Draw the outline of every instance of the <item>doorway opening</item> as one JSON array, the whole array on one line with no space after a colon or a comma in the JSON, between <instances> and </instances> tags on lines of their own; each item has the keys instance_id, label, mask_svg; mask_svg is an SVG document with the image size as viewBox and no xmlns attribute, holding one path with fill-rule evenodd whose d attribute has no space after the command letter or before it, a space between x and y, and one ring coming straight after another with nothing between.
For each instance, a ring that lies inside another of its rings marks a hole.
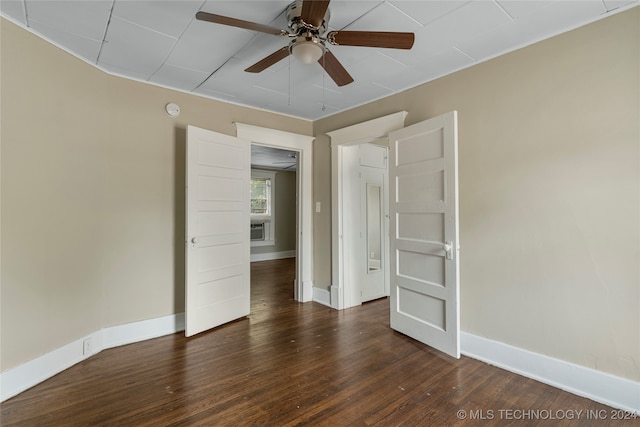
<instances>
[{"instance_id":1,"label":"doorway opening","mask_svg":"<svg viewBox=\"0 0 640 427\"><path fill-rule=\"evenodd\" d=\"M295 271L297 240L296 224L298 224L297 212L298 190L297 185L298 151L253 144L251 144L251 194L250 255L252 273L265 275L265 279L274 275L272 270L286 266L288 270L294 264L289 298L293 298L296 278ZM252 274L252 299L255 295L254 283L262 278L254 278Z\"/></svg>"},{"instance_id":2,"label":"doorway opening","mask_svg":"<svg viewBox=\"0 0 640 427\"><path fill-rule=\"evenodd\" d=\"M386 242L381 241L381 248L384 253L377 264L376 249L370 250L364 242L368 240L368 229L360 230L360 226L367 223L366 210L359 208L367 204L367 184L380 185L382 200L377 201L385 208L380 210L381 229L388 229L388 221L386 209L388 196L384 190L387 180L386 170L380 178L371 175L372 171L386 169L386 150L382 146L388 146L388 133L403 127L407 112L403 111L366 122L326 133L331 137L332 211L332 281L330 301L333 308L342 309L358 305L367 300L388 295L389 289L384 285L389 283L388 251ZM382 285L375 287L381 292L373 292L371 298L364 295L365 289L355 284L363 283L362 277L381 279ZM353 274L360 270L363 274ZM368 264L375 268L369 270ZM376 270L376 265L382 268ZM354 217L353 212L358 212Z\"/></svg>"},{"instance_id":3,"label":"doorway opening","mask_svg":"<svg viewBox=\"0 0 640 427\"><path fill-rule=\"evenodd\" d=\"M312 143L315 138L308 136L251 125L236 122L237 137L251 142L252 146L268 147L283 150L287 150L296 154L296 192L297 198L295 231L296 229L295 269L294 300L302 302L312 301L313 297L313 230L312 223L313 219L312 180Z\"/></svg>"}]
</instances>

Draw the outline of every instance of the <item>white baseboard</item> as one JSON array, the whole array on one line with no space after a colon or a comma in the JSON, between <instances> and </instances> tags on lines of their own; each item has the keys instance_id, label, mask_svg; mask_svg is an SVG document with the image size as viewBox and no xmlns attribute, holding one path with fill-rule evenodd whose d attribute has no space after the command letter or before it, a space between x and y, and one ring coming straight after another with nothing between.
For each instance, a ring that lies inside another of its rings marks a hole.
<instances>
[{"instance_id":1,"label":"white baseboard","mask_svg":"<svg viewBox=\"0 0 640 427\"><path fill-rule=\"evenodd\" d=\"M102 329L104 348L111 348L162 336L185 330L185 313L178 313L178 314L121 325Z\"/></svg>"},{"instance_id":2,"label":"white baseboard","mask_svg":"<svg viewBox=\"0 0 640 427\"><path fill-rule=\"evenodd\" d=\"M313 287L313 301L329 307L333 307L331 305L331 293L327 290Z\"/></svg>"},{"instance_id":3,"label":"white baseboard","mask_svg":"<svg viewBox=\"0 0 640 427\"><path fill-rule=\"evenodd\" d=\"M461 343L462 353L467 356L607 405L636 414L640 414L640 383L547 356L467 333L461 331ZM184 330L184 312L174 315L106 328L81 338L17 367L0 373L0 402L8 399L47 379L102 350L178 332ZM330 307L331 292L313 287L313 300ZM84 341L91 339L90 351L84 354Z\"/></svg>"},{"instance_id":4,"label":"white baseboard","mask_svg":"<svg viewBox=\"0 0 640 427\"><path fill-rule=\"evenodd\" d=\"M467 333L461 331L461 350L464 355L550 385L604 404L636 414L640 414L640 383L554 358Z\"/></svg>"},{"instance_id":5,"label":"white baseboard","mask_svg":"<svg viewBox=\"0 0 640 427\"><path fill-rule=\"evenodd\" d=\"M163 317L106 328L83 337L70 343L19 366L0 373L0 403L26 390L101 351L106 349L178 332L184 329L184 313L180 313ZM84 344L86 340L90 340L90 350L85 354Z\"/></svg>"},{"instance_id":6,"label":"white baseboard","mask_svg":"<svg viewBox=\"0 0 640 427\"><path fill-rule=\"evenodd\" d=\"M291 251L274 252L270 253L250 254L250 261L253 262L271 260L281 259L288 258L292 258L296 256L296 250L289 250Z\"/></svg>"}]
</instances>

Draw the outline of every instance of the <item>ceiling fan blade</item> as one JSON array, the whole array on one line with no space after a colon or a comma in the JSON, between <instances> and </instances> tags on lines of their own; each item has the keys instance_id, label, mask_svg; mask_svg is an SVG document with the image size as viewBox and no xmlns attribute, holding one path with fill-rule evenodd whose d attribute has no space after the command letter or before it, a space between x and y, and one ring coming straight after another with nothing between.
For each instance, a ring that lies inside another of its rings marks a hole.
<instances>
[{"instance_id":1,"label":"ceiling fan blade","mask_svg":"<svg viewBox=\"0 0 640 427\"><path fill-rule=\"evenodd\" d=\"M303 0L301 15L302 20L306 23L317 27L321 26L329 4L331 0Z\"/></svg>"},{"instance_id":2,"label":"ceiling fan blade","mask_svg":"<svg viewBox=\"0 0 640 427\"><path fill-rule=\"evenodd\" d=\"M338 60L329 50L325 50L324 56L319 59L318 62L325 70L329 76L333 79L337 86L343 86L353 82L354 81L350 74L346 70Z\"/></svg>"},{"instance_id":3,"label":"ceiling fan blade","mask_svg":"<svg viewBox=\"0 0 640 427\"><path fill-rule=\"evenodd\" d=\"M375 47L384 48L407 49L411 49L414 43L415 37L414 33L404 32L386 32L364 31L330 31L327 35L327 41L333 45Z\"/></svg>"},{"instance_id":4,"label":"ceiling fan blade","mask_svg":"<svg viewBox=\"0 0 640 427\"><path fill-rule=\"evenodd\" d=\"M289 35L286 31L272 27L252 22L205 12L199 11L196 15L196 19L204 21L246 29L275 35Z\"/></svg>"},{"instance_id":5,"label":"ceiling fan blade","mask_svg":"<svg viewBox=\"0 0 640 427\"><path fill-rule=\"evenodd\" d=\"M285 46L244 70L247 72L258 73L264 70L290 55L289 47Z\"/></svg>"}]
</instances>

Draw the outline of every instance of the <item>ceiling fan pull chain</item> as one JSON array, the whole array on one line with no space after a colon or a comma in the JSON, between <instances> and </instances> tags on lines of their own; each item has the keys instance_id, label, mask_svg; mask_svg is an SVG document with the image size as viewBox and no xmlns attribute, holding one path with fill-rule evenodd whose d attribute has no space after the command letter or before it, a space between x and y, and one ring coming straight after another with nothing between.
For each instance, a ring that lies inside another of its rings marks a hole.
<instances>
[{"instance_id":1,"label":"ceiling fan pull chain","mask_svg":"<svg viewBox=\"0 0 640 427\"><path fill-rule=\"evenodd\" d=\"M323 53L322 62L323 60L322 69L323 69L322 76L322 106L321 110L324 112L326 108L325 103L325 78L326 72L325 63L326 51L324 55Z\"/></svg>"},{"instance_id":2,"label":"ceiling fan pull chain","mask_svg":"<svg viewBox=\"0 0 640 427\"><path fill-rule=\"evenodd\" d=\"M289 79L288 86L288 106L291 107L291 56L288 56L288 81Z\"/></svg>"}]
</instances>

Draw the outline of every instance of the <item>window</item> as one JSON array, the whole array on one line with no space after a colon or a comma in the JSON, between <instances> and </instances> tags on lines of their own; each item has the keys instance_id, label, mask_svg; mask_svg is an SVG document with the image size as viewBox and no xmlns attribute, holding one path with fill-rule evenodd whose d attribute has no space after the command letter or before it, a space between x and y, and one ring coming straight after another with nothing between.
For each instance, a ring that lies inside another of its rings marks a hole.
<instances>
[{"instance_id":1,"label":"window","mask_svg":"<svg viewBox=\"0 0 640 427\"><path fill-rule=\"evenodd\" d=\"M251 182L251 216L271 216L271 198L272 200L271 191L272 184L270 178L256 177L252 177Z\"/></svg>"},{"instance_id":2,"label":"window","mask_svg":"<svg viewBox=\"0 0 640 427\"><path fill-rule=\"evenodd\" d=\"M252 169L251 174L251 217L252 235L251 246L271 246L275 245L275 185L276 172L272 171L258 170ZM260 237L258 237L258 231L262 231Z\"/></svg>"}]
</instances>

